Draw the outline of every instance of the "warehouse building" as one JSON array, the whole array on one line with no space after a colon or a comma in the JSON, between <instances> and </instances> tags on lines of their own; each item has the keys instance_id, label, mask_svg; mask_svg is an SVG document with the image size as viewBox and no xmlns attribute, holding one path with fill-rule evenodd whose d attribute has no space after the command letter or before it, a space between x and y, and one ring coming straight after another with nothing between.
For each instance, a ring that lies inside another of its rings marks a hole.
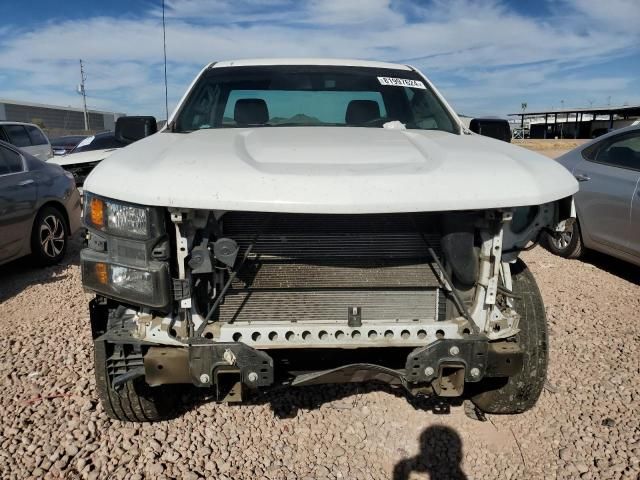
<instances>
[{"instance_id":1,"label":"warehouse building","mask_svg":"<svg viewBox=\"0 0 640 480\"><path fill-rule=\"evenodd\" d=\"M62 131L75 132L85 131L84 116L83 110L79 108L57 106L10 100L0 99L0 121L12 121L34 123L49 131ZM125 114L93 110L89 110L89 131L97 132L114 129L116 119Z\"/></svg>"},{"instance_id":2,"label":"warehouse building","mask_svg":"<svg viewBox=\"0 0 640 480\"><path fill-rule=\"evenodd\" d=\"M612 130L636 124L640 121L640 105L615 106L565 109L533 112L512 113L508 115L518 118L521 129L527 130L530 138L573 138L578 139L593 138Z\"/></svg>"}]
</instances>

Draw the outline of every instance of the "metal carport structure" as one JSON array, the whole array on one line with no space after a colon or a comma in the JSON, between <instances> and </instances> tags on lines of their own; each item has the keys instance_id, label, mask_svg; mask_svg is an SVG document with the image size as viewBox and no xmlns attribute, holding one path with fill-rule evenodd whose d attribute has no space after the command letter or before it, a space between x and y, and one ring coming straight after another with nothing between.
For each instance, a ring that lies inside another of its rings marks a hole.
<instances>
[{"instance_id":1,"label":"metal carport structure","mask_svg":"<svg viewBox=\"0 0 640 480\"><path fill-rule=\"evenodd\" d=\"M626 105L614 107L610 106L604 107L573 108L565 109L555 109L544 111L512 113L508 115L512 117L520 117L520 125L523 129L525 119L544 119L544 138L547 138L548 125L559 125L558 119L565 115L564 124L574 124L573 133L573 138L584 138L580 136L580 128L585 118L591 116L590 122L596 121L598 117L608 117L608 129L613 129L614 125L614 117L624 120L636 117L640 117L640 105ZM550 117L553 117L553 123L549 123ZM574 116L573 121L569 122L572 116Z\"/></svg>"}]
</instances>

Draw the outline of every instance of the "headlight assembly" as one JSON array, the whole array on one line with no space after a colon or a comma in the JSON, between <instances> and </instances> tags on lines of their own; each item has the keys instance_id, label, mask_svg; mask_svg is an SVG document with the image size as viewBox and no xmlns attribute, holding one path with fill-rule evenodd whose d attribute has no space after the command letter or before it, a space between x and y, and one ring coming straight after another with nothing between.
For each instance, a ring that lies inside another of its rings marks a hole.
<instances>
[{"instance_id":1,"label":"headlight assembly","mask_svg":"<svg viewBox=\"0 0 640 480\"><path fill-rule=\"evenodd\" d=\"M106 222L108 230L114 233L118 232L124 235L129 234L132 236L141 237L147 236L148 232L148 217L147 210L143 208L109 202L107 204Z\"/></svg>"},{"instance_id":2,"label":"headlight assembly","mask_svg":"<svg viewBox=\"0 0 640 480\"><path fill-rule=\"evenodd\" d=\"M82 280L84 287L108 297L133 304L161 308L166 307L169 303L169 282L170 276L168 263L156 260L152 255L153 247L164 240L164 220L162 208L137 205L98 196L85 191L83 219L89 231L87 247L81 251Z\"/></svg>"},{"instance_id":3,"label":"headlight assembly","mask_svg":"<svg viewBox=\"0 0 640 480\"><path fill-rule=\"evenodd\" d=\"M126 301L135 304L159 308L167 305L169 301L169 277L167 264L159 262L151 262L147 268L143 269L108 263L104 255L85 249L81 252L82 280L85 287L100 293L108 297Z\"/></svg>"},{"instance_id":4,"label":"headlight assembly","mask_svg":"<svg viewBox=\"0 0 640 480\"><path fill-rule=\"evenodd\" d=\"M149 239L158 235L161 219L156 211L149 207L135 205L104 198L85 192L84 207L84 221L87 227L96 229L105 233L123 237L139 239Z\"/></svg>"},{"instance_id":5,"label":"headlight assembly","mask_svg":"<svg viewBox=\"0 0 640 480\"><path fill-rule=\"evenodd\" d=\"M153 285L150 271L138 270L123 266L111 265L110 268L110 282L114 288L123 291L128 290L136 292L148 297L153 294Z\"/></svg>"}]
</instances>

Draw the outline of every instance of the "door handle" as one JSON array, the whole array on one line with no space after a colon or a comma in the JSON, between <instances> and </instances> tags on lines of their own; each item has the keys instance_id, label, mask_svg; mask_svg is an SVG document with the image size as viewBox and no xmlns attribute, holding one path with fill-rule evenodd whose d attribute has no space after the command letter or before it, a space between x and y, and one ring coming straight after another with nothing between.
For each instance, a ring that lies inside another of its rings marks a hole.
<instances>
[{"instance_id":1,"label":"door handle","mask_svg":"<svg viewBox=\"0 0 640 480\"><path fill-rule=\"evenodd\" d=\"M34 180L32 179L29 179L22 181L18 183L18 186L26 186L34 183Z\"/></svg>"},{"instance_id":2,"label":"door handle","mask_svg":"<svg viewBox=\"0 0 640 480\"><path fill-rule=\"evenodd\" d=\"M590 180L590 177L588 175L580 174L576 174L575 177L579 182L588 181Z\"/></svg>"}]
</instances>

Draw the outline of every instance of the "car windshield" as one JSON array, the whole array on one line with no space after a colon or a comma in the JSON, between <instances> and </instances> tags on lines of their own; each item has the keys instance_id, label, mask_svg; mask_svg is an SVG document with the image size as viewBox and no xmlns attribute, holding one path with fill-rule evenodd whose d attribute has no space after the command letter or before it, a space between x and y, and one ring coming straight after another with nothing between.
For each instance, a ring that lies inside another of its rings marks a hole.
<instances>
[{"instance_id":1,"label":"car windshield","mask_svg":"<svg viewBox=\"0 0 640 480\"><path fill-rule=\"evenodd\" d=\"M230 67L210 68L196 83L172 126L173 131L186 132L203 129L224 128L299 126L389 127L428 130L441 130L453 133L459 133L459 127L443 104L417 72L411 70L385 69L366 67L284 66L257 67Z\"/></svg>"}]
</instances>

